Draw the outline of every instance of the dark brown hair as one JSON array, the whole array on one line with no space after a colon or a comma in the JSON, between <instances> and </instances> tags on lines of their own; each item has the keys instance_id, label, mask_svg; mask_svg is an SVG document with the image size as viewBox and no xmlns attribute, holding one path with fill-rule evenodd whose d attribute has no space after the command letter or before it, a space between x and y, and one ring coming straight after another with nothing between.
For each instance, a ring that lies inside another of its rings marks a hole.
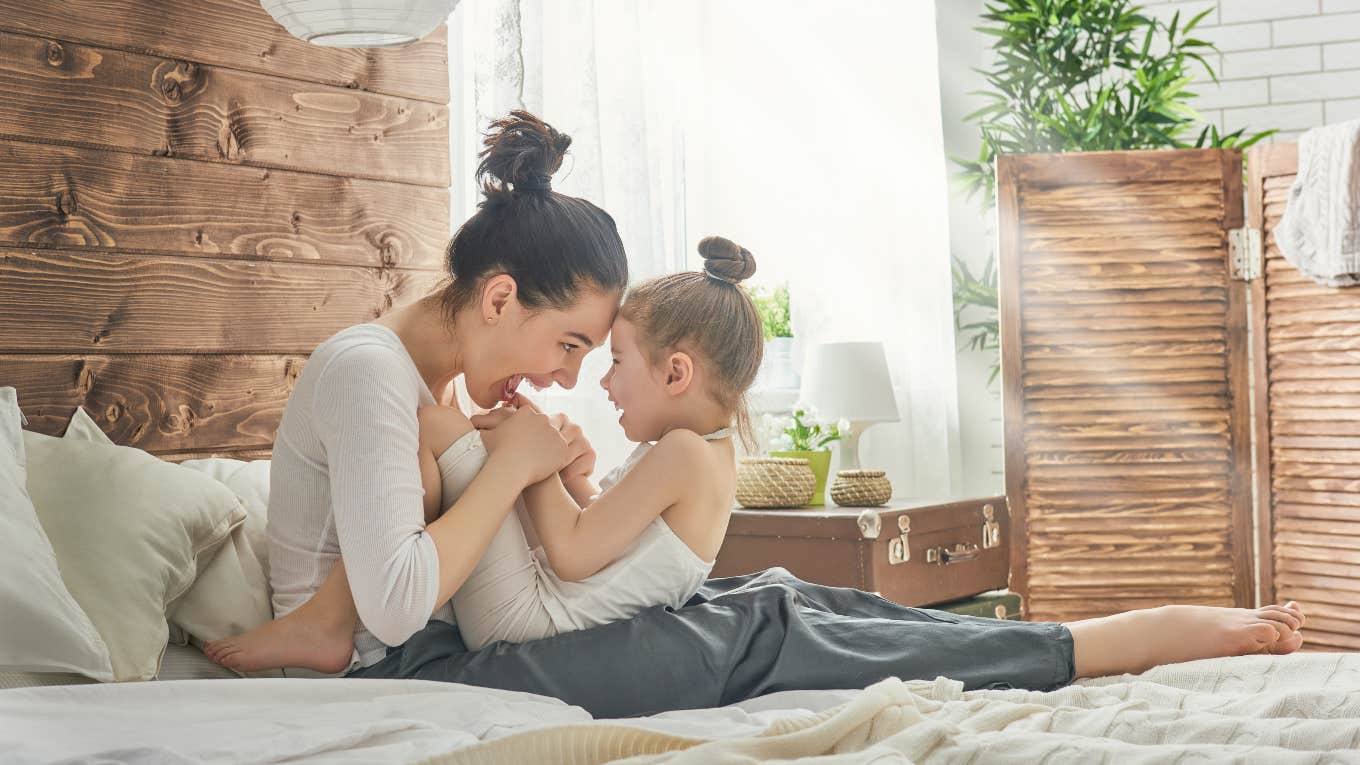
<instances>
[{"instance_id":1,"label":"dark brown hair","mask_svg":"<svg viewBox=\"0 0 1360 765\"><path fill-rule=\"evenodd\" d=\"M640 347L653 365L660 364L668 353L682 349L710 371L712 383L706 393L732 415L743 444L750 450L754 441L745 394L755 380L763 355L762 323L752 299L738 283L756 273L755 259L748 250L723 237L707 237L699 243L699 252L704 258L704 270L678 273L647 280L630 290L618 315L637 327Z\"/></svg>"},{"instance_id":2,"label":"dark brown hair","mask_svg":"<svg viewBox=\"0 0 1360 765\"><path fill-rule=\"evenodd\" d=\"M551 178L561 165L572 139L528 112L518 111L492 123L485 137L477 173L484 197L475 213L457 231L446 248L446 262L451 278L440 289L438 298L450 322L459 310L475 299L484 279L504 272L516 280L518 301L531 311L548 308L563 309L574 304L582 288L622 292L628 282L627 257L612 216L589 201L551 191Z\"/></svg>"}]
</instances>

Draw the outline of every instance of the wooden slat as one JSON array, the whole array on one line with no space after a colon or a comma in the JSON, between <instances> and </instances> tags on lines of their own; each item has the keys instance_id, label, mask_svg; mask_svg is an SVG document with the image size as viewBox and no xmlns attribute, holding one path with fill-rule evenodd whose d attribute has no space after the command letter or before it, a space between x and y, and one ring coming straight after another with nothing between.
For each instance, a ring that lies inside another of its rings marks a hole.
<instances>
[{"instance_id":1,"label":"wooden slat","mask_svg":"<svg viewBox=\"0 0 1360 765\"><path fill-rule=\"evenodd\" d=\"M450 186L448 109L443 105L241 72L229 69L0 32L0 135L28 140L120 149L145 154L410 182L444 188Z\"/></svg>"},{"instance_id":2,"label":"wooden slat","mask_svg":"<svg viewBox=\"0 0 1360 765\"><path fill-rule=\"evenodd\" d=\"M1075 196L1105 193L1115 197L1126 191L1132 194L1146 194L1150 185L1165 184L1164 189L1157 189L1173 199L1166 206L1176 207L1181 185L1198 182L1206 184L1222 182L1221 151L1205 149L1170 152L1089 152L1080 154L1080 160L1070 159L1075 155L1057 154L1011 155L1015 180L1026 186L1065 188Z\"/></svg>"},{"instance_id":3,"label":"wooden slat","mask_svg":"<svg viewBox=\"0 0 1360 765\"><path fill-rule=\"evenodd\" d=\"M291 36L254 0L201 0L191 3L150 0L65 0L59 3L4 0L0 4L0 29L43 37L55 36L59 39L309 81L448 104L447 30L442 26L417 43L393 49L342 49L311 45Z\"/></svg>"},{"instance_id":4,"label":"wooden slat","mask_svg":"<svg viewBox=\"0 0 1360 765\"><path fill-rule=\"evenodd\" d=\"M1230 150L1000 157L997 164L1001 241L1001 304L1008 494L1014 527L1012 588L1025 589L1031 618L1079 611L1093 617L1123 609L1133 603L1201 602L1251 604L1250 467L1244 288L1227 278L1225 229L1241 225L1240 155Z\"/></svg>"},{"instance_id":5,"label":"wooden slat","mask_svg":"<svg viewBox=\"0 0 1360 765\"><path fill-rule=\"evenodd\" d=\"M298 356L205 355L0 355L0 378L24 392L19 402L32 430L55 435L63 432L75 407L82 406L117 443L158 453L248 451L269 451L286 401L306 359Z\"/></svg>"},{"instance_id":6,"label":"wooden slat","mask_svg":"<svg viewBox=\"0 0 1360 765\"><path fill-rule=\"evenodd\" d=\"M151 257L99 252L0 249L0 351L88 353L224 352L306 353L339 329L374 318L426 294L441 274L431 271L202 258Z\"/></svg>"},{"instance_id":7,"label":"wooden slat","mask_svg":"<svg viewBox=\"0 0 1360 765\"><path fill-rule=\"evenodd\" d=\"M1253 148L1249 164L1250 224L1262 228L1267 247L1264 277L1253 284L1253 299L1260 303L1251 325L1256 338L1258 462L1259 526L1263 556L1260 577L1263 601L1294 600L1304 603L1310 619L1305 631L1310 647L1337 650L1360 650L1360 413L1360 290L1335 290L1312 282L1281 257L1273 233L1287 202L1286 192L1296 172L1297 148L1293 143Z\"/></svg>"},{"instance_id":8,"label":"wooden slat","mask_svg":"<svg viewBox=\"0 0 1360 765\"><path fill-rule=\"evenodd\" d=\"M124 153L0 140L0 243L21 246L81 247L177 253L430 267L438 265L450 233L449 190L277 170L135 155Z\"/></svg>"}]
</instances>

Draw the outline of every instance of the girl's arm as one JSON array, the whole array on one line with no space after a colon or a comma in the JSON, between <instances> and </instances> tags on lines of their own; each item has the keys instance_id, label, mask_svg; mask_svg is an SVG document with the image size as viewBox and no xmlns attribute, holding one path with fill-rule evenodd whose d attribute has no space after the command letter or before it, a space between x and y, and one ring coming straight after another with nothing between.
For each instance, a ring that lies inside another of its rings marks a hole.
<instances>
[{"instance_id":1,"label":"girl's arm","mask_svg":"<svg viewBox=\"0 0 1360 765\"><path fill-rule=\"evenodd\" d=\"M600 493L599 489L588 476L573 476L562 481L564 488L579 508L583 509L590 506L595 497Z\"/></svg>"},{"instance_id":2,"label":"girl's arm","mask_svg":"<svg viewBox=\"0 0 1360 765\"><path fill-rule=\"evenodd\" d=\"M683 498L686 487L693 484L693 472L705 464L707 444L700 436L689 431L672 431L664 436L619 483L599 497L584 512L556 474L528 487L522 496L549 562L558 576L567 581L578 581L592 575L613 561L660 515Z\"/></svg>"}]
</instances>

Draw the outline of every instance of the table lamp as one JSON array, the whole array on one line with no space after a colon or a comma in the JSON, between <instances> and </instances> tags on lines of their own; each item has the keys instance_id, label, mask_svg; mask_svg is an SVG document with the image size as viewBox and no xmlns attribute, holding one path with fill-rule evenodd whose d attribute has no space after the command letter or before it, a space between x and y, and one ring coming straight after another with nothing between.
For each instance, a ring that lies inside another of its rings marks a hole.
<instances>
[{"instance_id":1,"label":"table lamp","mask_svg":"<svg viewBox=\"0 0 1360 765\"><path fill-rule=\"evenodd\" d=\"M857 452L859 435L873 423L898 421L899 417L883 344L877 341L819 343L808 349L804 362L800 398L817 412L820 419L833 422L843 419L850 423L849 432L842 440L840 469L851 470L860 468Z\"/></svg>"}]
</instances>

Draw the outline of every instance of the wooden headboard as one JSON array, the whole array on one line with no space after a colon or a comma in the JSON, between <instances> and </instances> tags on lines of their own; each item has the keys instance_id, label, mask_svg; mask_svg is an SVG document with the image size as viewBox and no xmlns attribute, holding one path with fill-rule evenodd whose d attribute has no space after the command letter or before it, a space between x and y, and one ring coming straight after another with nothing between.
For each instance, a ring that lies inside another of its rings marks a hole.
<instances>
[{"instance_id":1,"label":"wooden headboard","mask_svg":"<svg viewBox=\"0 0 1360 765\"><path fill-rule=\"evenodd\" d=\"M451 231L447 48L444 28L417 44L393 50L344 50L312 46L291 37L253 0L73 0L61 3L0 0L0 386L14 385L31 429L59 434L77 405L85 408L116 441L172 458L216 454L267 457L285 401L309 351L339 328L368 320L420 295L440 277L441 253Z\"/></svg>"}]
</instances>

